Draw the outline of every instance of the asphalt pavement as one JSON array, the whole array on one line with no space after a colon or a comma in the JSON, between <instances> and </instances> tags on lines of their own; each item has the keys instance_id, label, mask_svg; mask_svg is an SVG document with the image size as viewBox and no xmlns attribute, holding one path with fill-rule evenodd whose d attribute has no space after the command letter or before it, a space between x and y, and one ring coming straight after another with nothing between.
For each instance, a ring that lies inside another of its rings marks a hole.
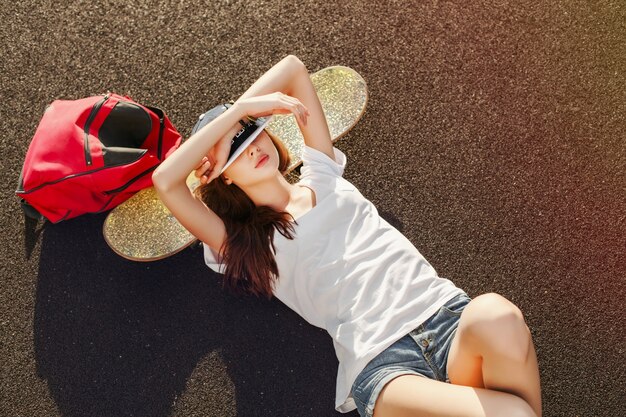
<instances>
[{"instance_id":1,"label":"asphalt pavement","mask_svg":"<svg viewBox=\"0 0 626 417\"><path fill-rule=\"evenodd\" d=\"M336 146L348 156L345 177L377 206L382 216L406 235L439 273L473 296L495 291L515 303L523 312L538 352L545 416L626 416L626 373L624 323L626 227L626 7L622 1L365 1L76 1L45 1L5 1L0 9L0 103L2 192L0 263L0 415L8 417L63 416L333 416L337 362L330 337L279 302L235 297L222 290L219 277L204 265L201 246L195 245L165 260L140 264L120 258L106 245L101 229L106 214L90 214L56 224L26 220L14 194L27 147L47 104L58 98L75 99L111 91L163 109L186 138L199 114L214 104L236 98L265 71L289 53L298 56L311 72L336 64L355 68L368 83L370 98L366 112L356 127Z\"/></svg>"}]
</instances>

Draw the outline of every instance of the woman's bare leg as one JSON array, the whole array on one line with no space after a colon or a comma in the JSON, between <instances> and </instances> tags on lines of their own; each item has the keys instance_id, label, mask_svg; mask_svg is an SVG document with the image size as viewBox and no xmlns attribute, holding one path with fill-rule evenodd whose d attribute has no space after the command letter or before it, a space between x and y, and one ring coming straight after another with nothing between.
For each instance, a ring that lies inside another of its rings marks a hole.
<instances>
[{"instance_id":1,"label":"woman's bare leg","mask_svg":"<svg viewBox=\"0 0 626 417\"><path fill-rule=\"evenodd\" d=\"M535 413L526 401L515 395L498 391L450 384L414 375L402 375L388 382L379 395L374 408L374 417L451 417L536 417Z\"/></svg>"},{"instance_id":2,"label":"woman's bare leg","mask_svg":"<svg viewBox=\"0 0 626 417\"><path fill-rule=\"evenodd\" d=\"M384 387L377 400L373 417L444 416L492 417L497 416L541 416L541 396L537 361L530 334L519 309L503 297L492 293L482 295L471 301L463 311L448 357L448 372L451 384L441 382L413 375L405 375L395 378Z\"/></svg>"},{"instance_id":3,"label":"woman's bare leg","mask_svg":"<svg viewBox=\"0 0 626 417\"><path fill-rule=\"evenodd\" d=\"M533 409L537 415L541 417L541 396L538 363L530 332L519 309L505 298L497 294L489 293L475 298L467 305L462 314L456 334L451 346L448 359L448 372L451 383L507 392L523 398Z\"/></svg>"}]
</instances>

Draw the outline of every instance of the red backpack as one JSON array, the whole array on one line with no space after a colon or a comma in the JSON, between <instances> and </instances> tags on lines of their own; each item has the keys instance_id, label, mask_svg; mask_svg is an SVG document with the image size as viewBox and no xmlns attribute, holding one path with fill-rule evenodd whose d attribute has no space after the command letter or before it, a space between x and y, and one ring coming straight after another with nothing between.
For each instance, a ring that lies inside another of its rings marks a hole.
<instances>
[{"instance_id":1,"label":"red backpack","mask_svg":"<svg viewBox=\"0 0 626 417\"><path fill-rule=\"evenodd\" d=\"M37 128L27 152L16 192L27 215L37 218L43 216L54 224L86 213L98 213L111 209L125 201L138 191L152 185L152 171L181 144L181 136L161 109L138 104L129 98L110 93L77 100L57 100L48 106Z\"/></svg>"}]
</instances>

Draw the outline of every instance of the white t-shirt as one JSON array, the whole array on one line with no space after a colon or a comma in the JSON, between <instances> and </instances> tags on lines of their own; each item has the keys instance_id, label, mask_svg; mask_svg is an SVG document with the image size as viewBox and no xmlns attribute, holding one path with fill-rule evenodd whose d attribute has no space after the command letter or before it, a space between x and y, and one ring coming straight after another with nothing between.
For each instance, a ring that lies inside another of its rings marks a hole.
<instances>
[{"instance_id":1,"label":"white t-shirt","mask_svg":"<svg viewBox=\"0 0 626 417\"><path fill-rule=\"evenodd\" d=\"M276 231L274 239L279 276L274 291L275 296L313 325L324 329L331 335L339 364L336 385L335 409L346 414L356 408L350 391L356 376L375 356L422 323L453 297L463 292L447 279L438 277L436 272L406 237L378 215L376 207L342 176L346 163L346 156L334 147L335 161L316 149L306 146L302 157L303 163L299 184L309 187L316 193L316 205L297 220L295 239L289 240ZM223 272L212 249L204 244L204 255L206 264L217 272Z\"/></svg>"}]
</instances>

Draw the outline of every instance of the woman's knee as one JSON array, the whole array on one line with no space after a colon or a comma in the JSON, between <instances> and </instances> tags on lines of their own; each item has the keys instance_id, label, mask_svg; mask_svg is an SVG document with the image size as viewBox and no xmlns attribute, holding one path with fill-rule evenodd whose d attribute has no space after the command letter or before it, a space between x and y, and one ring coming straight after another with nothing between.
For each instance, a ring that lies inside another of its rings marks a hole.
<instances>
[{"instance_id":1,"label":"woman's knee","mask_svg":"<svg viewBox=\"0 0 626 417\"><path fill-rule=\"evenodd\" d=\"M487 293L474 298L466 308L467 316L465 332L483 349L487 349L517 360L525 360L529 350L530 332L520 309L501 295L494 293Z\"/></svg>"}]
</instances>

